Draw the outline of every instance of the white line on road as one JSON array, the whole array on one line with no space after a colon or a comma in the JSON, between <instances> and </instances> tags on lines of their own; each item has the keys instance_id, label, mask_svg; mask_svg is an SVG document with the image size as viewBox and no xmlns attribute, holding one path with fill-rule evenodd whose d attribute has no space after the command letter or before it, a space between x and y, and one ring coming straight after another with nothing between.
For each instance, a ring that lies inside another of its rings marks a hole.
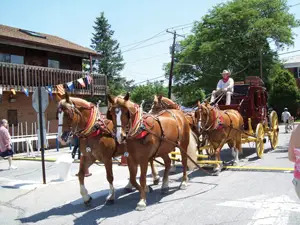
<instances>
[{"instance_id":1,"label":"white line on road","mask_svg":"<svg viewBox=\"0 0 300 225\"><path fill-rule=\"evenodd\" d=\"M289 220L289 216L290 212L296 212L300 213L300 204L296 202L289 198L289 196L284 195L276 197L270 198L270 196L262 195L257 195L259 196L254 196L234 201L229 201L222 203L216 205L235 207L241 208L256 209L256 211L252 217L252 221L247 224L249 225L287 225Z\"/></svg>"}]
</instances>

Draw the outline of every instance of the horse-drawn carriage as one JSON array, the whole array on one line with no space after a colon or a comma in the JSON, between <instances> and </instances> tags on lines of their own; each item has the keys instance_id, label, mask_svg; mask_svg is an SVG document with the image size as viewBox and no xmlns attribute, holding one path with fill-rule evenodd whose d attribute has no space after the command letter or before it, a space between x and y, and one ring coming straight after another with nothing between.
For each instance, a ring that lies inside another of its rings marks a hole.
<instances>
[{"instance_id":1,"label":"horse-drawn carriage","mask_svg":"<svg viewBox=\"0 0 300 225\"><path fill-rule=\"evenodd\" d=\"M267 106L267 93L265 88L261 79L257 77L247 77L245 81L237 83L234 87L234 93L230 105L225 105L221 95L218 100L217 98L213 107L225 112L232 109L238 111L243 118L243 125L241 135L241 143L255 143L257 156L262 159L264 152L264 145L266 142L266 136L269 139L272 149L275 149L278 143L278 135L279 131L278 122L278 117L276 111L269 112ZM203 164L215 164L220 162L216 161L204 160L215 154L215 149L211 146L210 142L204 132L199 132L201 133L199 150L205 150L209 155L204 155L202 154L198 155L198 163ZM179 153L173 152L171 158L178 161L178 157L173 157ZM212 120L213 123L219 119L215 116Z\"/></svg>"},{"instance_id":2,"label":"horse-drawn carriage","mask_svg":"<svg viewBox=\"0 0 300 225\"><path fill-rule=\"evenodd\" d=\"M153 164L153 160L158 157L163 158L165 169L161 189L164 194L169 190L169 180L168 175L171 165L170 155L177 147L180 151L183 168L183 177L180 187L184 190L187 186L187 167L193 169L196 163L197 141L201 135L203 140L207 144L199 149L215 149L211 154L215 154L217 160L213 162L220 165L219 152L225 143L236 151L241 151L241 143L256 142L257 156L262 158L264 151L265 136L269 137L273 149L277 146L278 138L278 118L275 111L271 112L269 119L266 105L267 99L266 89L262 86L262 82L258 78L246 80L246 84L235 85L235 93L232 98L232 104L228 106L222 105L212 106L207 103L202 104L198 103L198 107L196 111L190 114L183 114L178 105L169 99L155 98L151 113L144 113L142 107L131 101L129 92L125 97L121 96L114 97L108 96L111 105L105 118L93 104L78 98L71 98L68 94L59 102L57 110L59 122L58 127L58 137L61 143L66 143L73 134L80 138L80 150L82 154L78 176L80 185L80 192L85 203L89 204L91 198L84 184L84 171L97 160L104 162L110 189L107 202L114 203L115 191L113 184L112 157L123 155L127 158L130 177L129 182L125 189L131 190L134 186L140 193L140 200L137 205L137 210L144 210L146 206L146 193L147 189L146 182L148 163L151 164L154 184L159 179L158 174ZM138 165L141 169L140 184L136 181ZM127 142L122 142L125 136ZM238 159L238 154L235 154L235 159ZM216 138L220 134L220 141ZM198 155L203 158L208 156Z\"/></svg>"}]
</instances>

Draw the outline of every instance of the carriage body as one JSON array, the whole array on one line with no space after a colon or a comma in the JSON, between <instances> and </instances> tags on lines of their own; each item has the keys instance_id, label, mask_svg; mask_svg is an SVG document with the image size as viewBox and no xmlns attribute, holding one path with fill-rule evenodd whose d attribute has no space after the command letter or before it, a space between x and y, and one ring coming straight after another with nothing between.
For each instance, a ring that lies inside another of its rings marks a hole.
<instances>
[{"instance_id":1,"label":"carriage body","mask_svg":"<svg viewBox=\"0 0 300 225\"><path fill-rule=\"evenodd\" d=\"M242 136L242 143L246 143L255 142L258 157L261 158L264 152L264 143L266 143L266 138L267 136L271 144L272 149L276 149L278 142L278 134L279 130L278 125L278 117L275 111L268 113L267 100L268 96L262 80L258 77L253 76L251 77L247 77L244 83L238 82L234 87L234 93L231 101L231 105L224 105L220 104L218 107L222 110L231 109L237 110L242 115L244 122L244 132Z\"/></svg>"},{"instance_id":2,"label":"carriage body","mask_svg":"<svg viewBox=\"0 0 300 225\"><path fill-rule=\"evenodd\" d=\"M268 123L268 119L267 96L266 88L264 87L262 82L260 78L256 77L251 79L246 79L246 82L243 84L239 83L234 86L234 93L231 101L231 105L219 105L220 110L233 109L238 111L242 116L244 120L244 130L249 130L249 117L251 120L251 126L254 131L259 123L266 124Z\"/></svg>"}]
</instances>

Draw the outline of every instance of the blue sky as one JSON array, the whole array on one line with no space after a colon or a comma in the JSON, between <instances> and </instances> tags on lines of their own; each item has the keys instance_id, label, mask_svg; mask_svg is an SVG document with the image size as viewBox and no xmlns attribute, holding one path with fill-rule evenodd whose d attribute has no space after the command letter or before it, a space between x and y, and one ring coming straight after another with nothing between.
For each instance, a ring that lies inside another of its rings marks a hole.
<instances>
[{"instance_id":1,"label":"blue sky","mask_svg":"<svg viewBox=\"0 0 300 225\"><path fill-rule=\"evenodd\" d=\"M176 27L178 34L189 34L191 27L191 23L198 20L214 6L219 3L226 2L226 0L189 0L185 1L179 0L122 0L124 1L108 0L104 1L98 0L30 0L23 1L17 0L2 0L0 10L0 23L6 25L49 34L56 35L86 47L90 46L95 18L103 11L111 26L115 32L114 37L120 44L125 63L125 68L122 72L122 75L129 79L134 79L136 83L142 82L146 80L158 77L163 75L162 65L170 61L169 47L172 43L172 35L162 31L168 28ZM157 37L138 46L140 49L133 50L126 52L131 46L125 46L151 37L161 32ZM300 49L300 28L296 28L293 32L299 36L295 38L295 46L284 51L291 51ZM295 14L296 18L300 20L300 5L291 8L291 12ZM300 0L288 0L289 5L300 3ZM282 57L287 57L291 55L300 55L300 52L282 55ZM147 47L142 47L146 45L152 45Z\"/></svg>"}]
</instances>

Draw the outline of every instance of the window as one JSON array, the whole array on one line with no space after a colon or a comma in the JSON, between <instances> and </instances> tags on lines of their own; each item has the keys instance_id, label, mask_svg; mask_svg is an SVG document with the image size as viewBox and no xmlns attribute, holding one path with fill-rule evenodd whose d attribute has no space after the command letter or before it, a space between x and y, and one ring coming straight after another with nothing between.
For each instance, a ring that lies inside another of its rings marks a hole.
<instances>
[{"instance_id":1,"label":"window","mask_svg":"<svg viewBox=\"0 0 300 225\"><path fill-rule=\"evenodd\" d=\"M15 55L11 55L11 63L20 64L24 64L24 57L23 56Z\"/></svg>"},{"instance_id":2,"label":"window","mask_svg":"<svg viewBox=\"0 0 300 225\"><path fill-rule=\"evenodd\" d=\"M297 77L295 78L300 78L300 68L298 66L297 68Z\"/></svg>"},{"instance_id":3,"label":"window","mask_svg":"<svg viewBox=\"0 0 300 225\"><path fill-rule=\"evenodd\" d=\"M15 127L18 123L17 114L17 110L7 110L7 114L8 122L10 125L15 125Z\"/></svg>"},{"instance_id":4,"label":"window","mask_svg":"<svg viewBox=\"0 0 300 225\"><path fill-rule=\"evenodd\" d=\"M20 64L24 64L24 57L19 55L14 55L2 53L0 53L0 62L11 63Z\"/></svg>"},{"instance_id":5,"label":"window","mask_svg":"<svg viewBox=\"0 0 300 225\"><path fill-rule=\"evenodd\" d=\"M28 35L35 37L46 39L46 36L42 34L32 31L21 29L18 30Z\"/></svg>"},{"instance_id":6,"label":"window","mask_svg":"<svg viewBox=\"0 0 300 225\"><path fill-rule=\"evenodd\" d=\"M0 53L0 62L3 62L10 63L10 55L8 54Z\"/></svg>"},{"instance_id":7,"label":"window","mask_svg":"<svg viewBox=\"0 0 300 225\"><path fill-rule=\"evenodd\" d=\"M59 61L50 59L48 59L48 67L52 68L56 68L59 69L60 68Z\"/></svg>"}]
</instances>

